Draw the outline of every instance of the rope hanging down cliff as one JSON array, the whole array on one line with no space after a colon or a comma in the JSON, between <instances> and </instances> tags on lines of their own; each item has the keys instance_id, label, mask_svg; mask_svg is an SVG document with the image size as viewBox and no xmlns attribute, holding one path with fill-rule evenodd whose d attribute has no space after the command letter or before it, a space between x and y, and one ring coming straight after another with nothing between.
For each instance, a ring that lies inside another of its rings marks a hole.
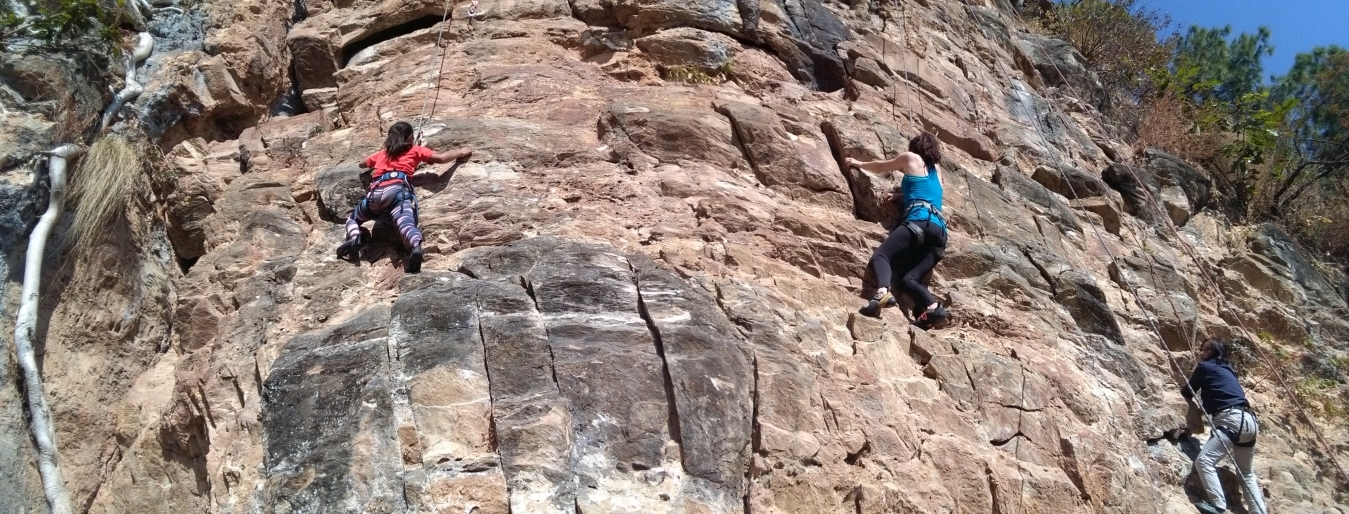
<instances>
[{"instance_id":1,"label":"rope hanging down cliff","mask_svg":"<svg viewBox=\"0 0 1349 514\"><path fill-rule=\"evenodd\" d=\"M985 231L983 225L982 210L975 200L971 183L969 179L970 173L963 173L966 186L964 194L966 201L974 207L978 223L974 226L981 241L985 240ZM904 4L897 1L896 5L900 8L901 38L900 48L911 48L916 37L910 26L908 12ZM906 108L906 118L923 130L926 117L925 110L925 102L919 99L919 116L915 118L912 107ZM926 60L914 51L914 68L917 80L914 88L921 87L916 83L922 83L923 71ZM895 105L897 101L897 88L898 80L892 85L891 94L891 112L892 120L896 119L895 112ZM888 62L885 57L887 44L884 35L884 24L882 29L883 61ZM902 67L904 56L900 55L899 59ZM927 46L925 42L923 46L925 55Z\"/></svg>"},{"instance_id":2,"label":"rope hanging down cliff","mask_svg":"<svg viewBox=\"0 0 1349 514\"><path fill-rule=\"evenodd\" d=\"M436 48L432 55L431 62L431 72L428 76L427 86L435 89L429 110L426 98L424 97L419 121L416 132L416 138L419 143L423 143L423 128L438 103L440 89L439 82L440 77L443 73L446 49L443 43L443 35L449 24L451 8L453 4L450 0L446 0L441 22L437 33ZM478 0L471 0L467 13L470 25L477 13Z\"/></svg>"}]
</instances>

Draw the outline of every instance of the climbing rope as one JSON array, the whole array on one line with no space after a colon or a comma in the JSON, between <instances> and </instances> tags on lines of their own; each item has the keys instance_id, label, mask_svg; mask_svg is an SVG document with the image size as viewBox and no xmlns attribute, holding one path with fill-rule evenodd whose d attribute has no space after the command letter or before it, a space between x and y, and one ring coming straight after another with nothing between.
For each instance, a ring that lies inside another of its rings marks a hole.
<instances>
[{"instance_id":1,"label":"climbing rope","mask_svg":"<svg viewBox=\"0 0 1349 514\"><path fill-rule=\"evenodd\" d=\"M978 221L975 227L981 242L985 240L986 235L983 224L982 211L974 197L974 193L969 178L970 173L966 171L963 177L966 185L965 196L968 203L974 207ZM902 48L905 42L912 42L915 38L908 21L909 17L905 4L897 1L900 8ZM926 130L923 125L926 118L925 111L925 104L920 97L918 101L920 111L919 117L915 119L911 108L906 111L906 117L921 130ZM923 66L926 62L920 59L918 53L914 52L914 58L917 81L914 85L915 90L921 88ZM897 81L892 87L892 119L895 119L894 105L897 100L897 94L894 89L897 85ZM904 56L900 56L901 62ZM882 41L886 41L883 36Z\"/></svg>"},{"instance_id":2,"label":"climbing rope","mask_svg":"<svg viewBox=\"0 0 1349 514\"><path fill-rule=\"evenodd\" d=\"M419 121L416 132L416 138L419 144L423 144L423 127L433 113L437 104L440 90L439 79L443 72L446 49L443 45L443 34L447 27L452 5L452 0L446 0L441 22L437 33L436 48L431 57L431 66L427 81L428 86L435 89L429 111L427 107L427 101L424 97ZM470 20L476 15L477 0L472 0L468 12ZM435 65L439 58L439 66Z\"/></svg>"}]
</instances>

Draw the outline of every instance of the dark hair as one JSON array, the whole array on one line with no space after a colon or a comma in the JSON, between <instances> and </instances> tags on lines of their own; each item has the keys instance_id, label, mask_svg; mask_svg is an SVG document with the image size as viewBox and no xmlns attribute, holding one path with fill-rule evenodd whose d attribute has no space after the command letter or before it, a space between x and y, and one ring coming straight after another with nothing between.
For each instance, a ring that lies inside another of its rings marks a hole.
<instances>
[{"instance_id":1,"label":"dark hair","mask_svg":"<svg viewBox=\"0 0 1349 514\"><path fill-rule=\"evenodd\" d=\"M406 122L398 122L390 127L387 138L383 145L386 155L391 158L397 157L411 149L413 141L412 135L413 131L412 126Z\"/></svg>"},{"instance_id":2,"label":"dark hair","mask_svg":"<svg viewBox=\"0 0 1349 514\"><path fill-rule=\"evenodd\" d=\"M930 167L939 163L942 157L938 140L931 134L927 132L921 132L920 134L911 139L908 150L920 156L924 162L926 167Z\"/></svg>"},{"instance_id":3,"label":"dark hair","mask_svg":"<svg viewBox=\"0 0 1349 514\"><path fill-rule=\"evenodd\" d=\"M1220 338L1212 337L1205 341L1215 353L1214 357L1220 361L1225 362L1229 362L1229 347L1227 342Z\"/></svg>"}]
</instances>

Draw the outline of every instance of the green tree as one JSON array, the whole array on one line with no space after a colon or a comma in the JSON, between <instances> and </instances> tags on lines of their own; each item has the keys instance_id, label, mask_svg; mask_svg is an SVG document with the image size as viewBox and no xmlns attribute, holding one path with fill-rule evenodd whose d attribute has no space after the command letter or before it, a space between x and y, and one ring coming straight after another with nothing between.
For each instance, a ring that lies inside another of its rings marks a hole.
<instances>
[{"instance_id":1,"label":"green tree","mask_svg":"<svg viewBox=\"0 0 1349 514\"><path fill-rule=\"evenodd\" d=\"M1173 63L1173 71L1184 69L1193 73L1186 77L1189 83L1179 84L1186 92L1197 96L1196 100L1201 102L1212 98L1234 103L1244 95L1256 92L1260 89L1263 70L1261 58L1273 54L1273 47L1269 44L1270 30L1262 25L1255 34L1243 33L1229 41L1231 30L1230 26L1208 29L1192 25L1186 34L1178 39Z\"/></svg>"},{"instance_id":2,"label":"green tree","mask_svg":"<svg viewBox=\"0 0 1349 514\"><path fill-rule=\"evenodd\" d=\"M1260 185L1284 138L1285 120L1298 103L1295 99L1271 96L1271 90L1260 82L1263 70L1261 59L1272 53L1269 28L1260 27L1255 34L1244 33L1232 38L1230 27L1208 29L1192 25L1185 35L1178 40L1168 73L1158 79L1163 85L1164 93L1180 100L1186 119L1190 126L1190 139L1202 142L1202 149L1193 153L1201 156L1227 202L1228 214L1240 218L1250 215L1253 201L1262 195Z\"/></svg>"},{"instance_id":3,"label":"green tree","mask_svg":"<svg viewBox=\"0 0 1349 514\"><path fill-rule=\"evenodd\" d=\"M1311 188L1323 180L1342 178L1349 170L1349 51L1333 45L1298 55L1288 75L1277 77L1273 92L1274 97L1283 101L1296 102L1296 107L1289 112L1285 140L1282 147L1286 155L1285 162L1274 174L1279 183L1269 201L1269 210L1277 215L1281 206L1295 201Z\"/></svg>"}]
</instances>

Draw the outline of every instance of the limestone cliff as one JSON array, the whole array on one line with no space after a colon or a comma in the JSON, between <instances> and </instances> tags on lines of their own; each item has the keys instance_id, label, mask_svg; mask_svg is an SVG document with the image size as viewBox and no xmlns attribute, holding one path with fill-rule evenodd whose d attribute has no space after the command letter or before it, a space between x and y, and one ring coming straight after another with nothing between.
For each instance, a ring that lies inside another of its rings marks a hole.
<instances>
[{"instance_id":1,"label":"limestone cliff","mask_svg":"<svg viewBox=\"0 0 1349 514\"><path fill-rule=\"evenodd\" d=\"M1209 210L1206 175L1172 156L1129 148L1100 112L1104 93L1071 46L1027 31L1008 0L880 2L797 0L481 0L470 18L470 2L342 0L204 0L150 23L158 43L145 68L145 90L116 129L145 134L156 172L140 177L125 212L86 252L53 249L44 293L42 363L69 488L81 512L588 512L1189 512L1192 441L1170 356L1188 370L1193 335L1239 336L1244 323L1270 354L1308 356L1281 361L1292 376L1349 350L1349 281L1305 256L1273 226L1232 226ZM881 201L893 178L842 168L842 159L893 156L921 129L944 143L950 248L930 282L952 309L955 325L933 333L910 329L901 308L864 318L865 263L895 213ZM397 237L380 224L359 266L335 259L342 221L361 192L355 163L378 147L389 124L403 119L420 126L431 148L474 147L472 162L427 170L415 179L428 255L422 274L403 274ZM1243 369L1245 384L1264 421L1255 468L1275 512L1346 512L1332 463L1265 364L1251 357ZM1 114L3 238L9 281L20 275L22 236L45 199L41 177L23 163L55 137L56 112L34 107ZM40 512L44 508L11 355L0 352L0 512ZM43 88L75 87L13 71L39 67L46 55L4 55L4 95L32 103ZM1349 462L1345 421L1313 415L1340 462ZM11 334L15 288L6 283L3 327Z\"/></svg>"}]
</instances>

